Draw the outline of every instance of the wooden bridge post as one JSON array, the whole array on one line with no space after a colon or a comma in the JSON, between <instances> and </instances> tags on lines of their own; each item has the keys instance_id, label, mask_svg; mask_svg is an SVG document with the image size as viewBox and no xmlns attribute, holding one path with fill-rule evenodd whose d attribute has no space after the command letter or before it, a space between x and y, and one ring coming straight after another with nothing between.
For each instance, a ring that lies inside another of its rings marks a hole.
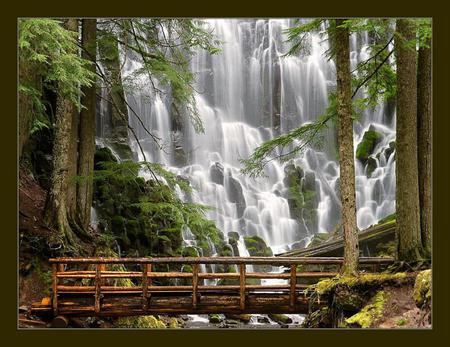
<instances>
[{"instance_id":1,"label":"wooden bridge post","mask_svg":"<svg viewBox=\"0 0 450 347\"><path fill-rule=\"evenodd\" d=\"M297 265L295 264L291 264L290 273L290 307L292 308L295 306L296 296L297 273Z\"/></svg>"},{"instance_id":2,"label":"wooden bridge post","mask_svg":"<svg viewBox=\"0 0 450 347\"><path fill-rule=\"evenodd\" d=\"M101 308L101 264L96 264L95 284L95 303L94 305L96 314L97 313L99 313Z\"/></svg>"},{"instance_id":3,"label":"wooden bridge post","mask_svg":"<svg viewBox=\"0 0 450 347\"><path fill-rule=\"evenodd\" d=\"M58 264L54 263L52 265L52 304L53 312L54 316L57 316L58 312L58 292L57 294L58 281L57 272L58 268Z\"/></svg>"},{"instance_id":4,"label":"wooden bridge post","mask_svg":"<svg viewBox=\"0 0 450 347\"><path fill-rule=\"evenodd\" d=\"M193 272L192 285L193 289L192 296L192 305L194 309L197 307L197 296L198 280L199 264L193 264Z\"/></svg>"},{"instance_id":5,"label":"wooden bridge post","mask_svg":"<svg viewBox=\"0 0 450 347\"><path fill-rule=\"evenodd\" d=\"M240 266L240 309L243 310L245 309L245 294L246 288L245 290L246 280L246 265L243 263L241 263Z\"/></svg>"},{"instance_id":6,"label":"wooden bridge post","mask_svg":"<svg viewBox=\"0 0 450 347\"><path fill-rule=\"evenodd\" d=\"M143 300L143 310L146 311L148 307L148 280L149 264L143 264L143 269L142 286L143 294L142 292Z\"/></svg>"}]
</instances>

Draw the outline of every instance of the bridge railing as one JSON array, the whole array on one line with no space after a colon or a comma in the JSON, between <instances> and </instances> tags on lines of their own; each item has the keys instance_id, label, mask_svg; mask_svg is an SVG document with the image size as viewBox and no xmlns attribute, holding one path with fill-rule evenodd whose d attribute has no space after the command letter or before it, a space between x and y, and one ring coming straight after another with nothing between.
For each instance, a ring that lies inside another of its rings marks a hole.
<instances>
[{"instance_id":1,"label":"bridge railing","mask_svg":"<svg viewBox=\"0 0 450 347\"><path fill-rule=\"evenodd\" d=\"M102 309L102 299L107 295L139 295L142 299L142 311L147 311L150 297L158 293L187 293L192 296L192 309L196 309L200 295L210 292L229 293L239 296L239 308L244 312L246 304L246 292L284 292L289 295L289 305L294 307L299 290L306 290L307 285L298 283L300 278L317 279L336 276L344 259L337 257L285 257L281 258L269 257L207 257L121 258L101 258L59 258L49 259L52 266L52 305L54 315L58 314L58 300L61 295L81 295L94 296L94 311L99 314ZM369 265L375 267L393 262L393 258L360 258L360 264ZM319 265L324 266L333 265L337 268L333 271L311 272L299 271L301 265ZM271 279L284 280L288 283L274 284L257 284L247 283L254 279L258 280ZM200 269L213 264L223 266L223 272L204 272ZM285 272L277 273L267 271L264 265L289 267ZM167 279L184 279L190 285L175 283L168 286ZM172 271L167 264L173 267L190 265L189 271ZM213 285L204 284L202 280L212 280L215 278L226 282ZM258 271L247 272L248 265L253 265ZM229 271L234 268L226 265L233 265L237 267L237 272ZM161 271L161 265L166 265L167 271ZM120 282L124 281L128 281L127 286Z\"/></svg>"}]
</instances>

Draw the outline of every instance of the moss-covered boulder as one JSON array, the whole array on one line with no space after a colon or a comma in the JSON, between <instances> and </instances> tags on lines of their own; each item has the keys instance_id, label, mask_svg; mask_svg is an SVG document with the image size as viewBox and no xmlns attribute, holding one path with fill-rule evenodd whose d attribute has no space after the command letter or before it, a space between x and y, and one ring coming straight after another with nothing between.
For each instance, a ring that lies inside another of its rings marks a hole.
<instances>
[{"instance_id":1,"label":"moss-covered boulder","mask_svg":"<svg viewBox=\"0 0 450 347\"><path fill-rule=\"evenodd\" d=\"M317 209L319 201L316 190L316 180L315 173L311 171L306 171L299 166L292 164L287 164L284 169L285 176L283 181L287 189L286 197L288 201L291 217L305 222L308 230L315 230L317 226Z\"/></svg>"},{"instance_id":2,"label":"moss-covered boulder","mask_svg":"<svg viewBox=\"0 0 450 347\"><path fill-rule=\"evenodd\" d=\"M117 319L115 326L122 328L132 328L153 329L162 329L166 328L165 323L161 320L154 316L141 316L137 317L125 317Z\"/></svg>"},{"instance_id":3,"label":"moss-covered boulder","mask_svg":"<svg viewBox=\"0 0 450 347\"><path fill-rule=\"evenodd\" d=\"M369 126L369 130L367 130L364 134L362 139L360 143L358 144L356 152L356 158L365 164L370 156L372 155L376 146L381 140L383 136L382 134L374 130L373 126Z\"/></svg>"},{"instance_id":4,"label":"moss-covered boulder","mask_svg":"<svg viewBox=\"0 0 450 347\"><path fill-rule=\"evenodd\" d=\"M417 307L422 308L431 304L432 291L431 286L432 280L432 276L431 269L430 269L419 272L415 281L413 295L414 301Z\"/></svg>"},{"instance_id":5,"label":"moss-covered boulder","mask_svg":"<svg viewBox=\"0 0 450 347\"><path fill-rule=\"evenodd\" d=\"M271 248L267 246L266 242L260 237L256 235L248 237L244 237L244 239L245 245L251 257L252 256L273 256L273 254Z\"/></svg>"},{"instance_id":6,"label":"moss-covered boulder","mask_svg":"<svg viewBox=\"0 0 450 347\"><path fill-rule=\"evenodd\" d=\"M368 328L372 327L383 315L385 309L385 305L387 300L387 295L384 291L380 291L375 294L375 296L371 299L370 303L363 307L361 311L346 319L345 322L347 324L351 327Z\"/></svg>"},{"instance_id":7,"label":"moss-covered boulder","mask_svg":"<svg viewBox=\"0 0 450 347\"><path fill-rule=\"evenodd\" d=\"M214 324L218 324L222 322L224 320L222 316L218 314L209 314L208 317L210 323Z\"/></svg>"}]
</instances>

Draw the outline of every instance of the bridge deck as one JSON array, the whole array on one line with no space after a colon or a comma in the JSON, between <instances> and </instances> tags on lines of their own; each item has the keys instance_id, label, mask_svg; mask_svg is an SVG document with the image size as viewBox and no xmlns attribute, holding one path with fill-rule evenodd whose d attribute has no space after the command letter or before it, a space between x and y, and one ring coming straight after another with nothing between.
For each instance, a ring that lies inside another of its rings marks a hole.
<instances>
[{"instance_id":1,"label":"bridge deck","mask_svg":"<svg viewBox=\"0 0 450 347\"><path fill-rule=\"evenodd\" d=\"M258 313L306 313L310 304L320 306L324 304L324 297L311 304L308 285L318 281L322 278L333 277L337 274L342 263L342 258L333 257L311 258L238 257L180 258L62 258L50 259L52 266L52 296L32 305L30 310L32 314L43 316L125 316L155 314ZM372 266L375 272L379 266L389 264L394 260L390 258L360 258L360 264ZM313 265L323 271L307 272L300 271L302 265ZM278 272L271 272L272 266L278 266ZM204 272L209 267L210 272Z\"/></svg>"}]
</instances>

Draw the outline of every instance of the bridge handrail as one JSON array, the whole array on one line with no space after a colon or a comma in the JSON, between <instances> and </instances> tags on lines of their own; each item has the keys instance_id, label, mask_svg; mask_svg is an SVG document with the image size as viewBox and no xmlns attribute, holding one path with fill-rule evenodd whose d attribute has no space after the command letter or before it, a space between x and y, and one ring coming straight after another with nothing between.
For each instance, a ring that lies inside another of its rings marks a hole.
<instances>
[{"instance_id":1,"label":"bridge handrail","mask_svg":"<svg viewBox=\"0 0 450 347\"><path fill-rule=\"evenodd\" d=\"M52 258L48 261L53 264L131 264L220 264L231 264L264 265L321 264L327 265L334 264L338 265L343 263L343 257L252 257L173 257L133 258L90 257L84 258L73 258L62 257L58 258ZM395 258L387 257L359 257L359 264L389 264L393 262Z\"/></svg>"}]
</instances>

